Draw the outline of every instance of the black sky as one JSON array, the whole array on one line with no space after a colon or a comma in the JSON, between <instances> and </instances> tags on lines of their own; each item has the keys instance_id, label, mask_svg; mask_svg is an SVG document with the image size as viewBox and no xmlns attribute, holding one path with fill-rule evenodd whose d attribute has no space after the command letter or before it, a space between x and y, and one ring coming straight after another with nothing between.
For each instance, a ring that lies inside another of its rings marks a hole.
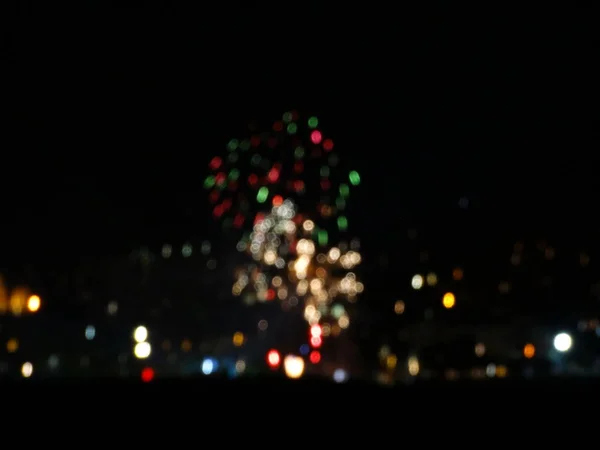
<instances>
[{"instance_id":1,"label":"black sky","mask_svg":"<svg viewBox=\"0 0 600 450\"><path fill-rule=\"evenodd\" d=\"M410 19L360 21L305 15L280 20L254 12L215 16L181 14L159 18L134 8L126 11L104 9L80 21L53 21L22 14L5 35L5 58L8 64L5 86L2 176L5 266L57 257L71 259L100 252L122 253L142 243L174 236L208 233L201 182L208 159L252 117L273 118L292 107L318 113L347 150L346 163L362 169L364 184L360 200L368 214L360 214L358 225L368 246L385 248L390 236L404 235L409 227L417 224L454 255L471 248L483 253L481 243L527 234L559 234L561 239L589 239L593 232L598 139L595 70L596 41L584 12L554 20L508 22L487 16L477 19L440 14ZM456 216L458 199L470 198L469 216ZM453 238L457 234L472 236L468 241Z\"/></svg>"}]
</instances>

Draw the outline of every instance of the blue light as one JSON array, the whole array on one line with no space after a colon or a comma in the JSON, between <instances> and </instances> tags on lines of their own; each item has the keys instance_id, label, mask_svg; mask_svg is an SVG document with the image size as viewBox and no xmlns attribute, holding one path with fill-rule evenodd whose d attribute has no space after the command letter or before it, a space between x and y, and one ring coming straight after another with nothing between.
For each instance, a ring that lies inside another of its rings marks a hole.
<instances>
[{"instance_id":1,"label":"blue light","mask_svg":"<svg viewBox=\"0 0 600 450\"><path fill-rule=\"evenodd\" d=\"M201 371L202 369L203 374L208 375L209 375L214 372L217 368L217 364L215 360L208 358L203 361Z\"/></svg>"},{"instance_id":2,"label":"blue light","mask_svg":"<svg viewBox=\"0 0 600 450\"><path fill-rule=\"evenodd\" d=\"M310 352L310 348L307 344L303 344L300 348L299 350L301 355L306 355Z\"/></svg>"}]
</instances>

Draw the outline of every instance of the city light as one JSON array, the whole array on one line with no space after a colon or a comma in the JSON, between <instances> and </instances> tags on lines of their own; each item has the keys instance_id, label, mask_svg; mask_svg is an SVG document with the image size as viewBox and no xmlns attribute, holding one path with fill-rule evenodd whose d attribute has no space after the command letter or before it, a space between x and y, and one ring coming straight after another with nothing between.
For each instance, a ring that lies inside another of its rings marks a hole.
<instances>
[{"instance_id":1,"label":"city light","mask_svg":"<svg viewBox=\"0 0 600 450\"><path fill-rule=\"evenodd\" d=\"M555 336L553 343L554 348L558 351L562 353L569 351L571 348L573 343L572 338L568 333L562 332Z\"/></svg>"},{"instance_id":2,"label":"city light","mask_svg":"<svg viewBox=\"0 0 600 450\"><path fill-rule=\"evenodd\" d=\"M31 313L36 312L40 309L41 305L41 300L39 296L35 295L32 295L28 298L27 303L27 308Z\"/></svg>"},{"instance_id":3,"label":"city light","mask_svg":"<svg viewBox=\"0 0 600 450\"><path fill-rule=\"evenodd\" d=\"M289 355L284 358L284 370L287 377L291 379L296 379L300 378L303 374L305 365L304 360L300 357L292 355Z\"/></svg>"},{"instance_id":4,"label":"city light","mask_svg":"<svg viewBox=\"0 0 600 450\"><path fill-rule=\"evenodd\" d=\"M22 365L21 372L23 377L28 378L32 376L33 372L33 367L32 363L28 362L26 362Z\"/></svg>"},{"instance_id":5,"label":"city light","mask_svg":"<svg viewBox=\"0 0 600 450\"><path fill-rule=\"evenodd\" d=\"M151 345L147 342L139 342L135 345L134 350L134 354L136 358L141 359L145 359L149 357L151 353Z\"/></svg>"},{"instance_id":6,"label":"city light","mask_svg":"<svg viewBox=\"0 0 600 450\"><path fill-rule=\"evenodd\" d=\"M148 338L148 331L146 327L144 326L138 326L134 331L133 337L134 339L137 343L141 343L147 340Z\"/></svg>"},{"instance_id":7,"label":"city light","mask_svg":"<svg viewBox=\"0 0 600 450\"><path fill-rule=\"evenodd\" d=\"M273 368L278 367L280 363L281 360L279 352L276 350L270 350L267 355L267 361L269 365Z\"/></svg>"}]
</instances>

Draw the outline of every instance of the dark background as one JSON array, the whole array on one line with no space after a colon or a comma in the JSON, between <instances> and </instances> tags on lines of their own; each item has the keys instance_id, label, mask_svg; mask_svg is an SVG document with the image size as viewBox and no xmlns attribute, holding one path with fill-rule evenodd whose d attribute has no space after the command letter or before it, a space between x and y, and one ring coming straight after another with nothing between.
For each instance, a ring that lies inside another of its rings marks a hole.
<instances>
[{"instance_id":1,"label":"dark background","mask_svg":"<svg viewBox=\"0 0 600 450\"><path fill-rule=\"evenodd\" d=\"M542 294L537 284L527 282L504 316L560 317L597 306L589 301L589 284L577 291L573 278L579 251L594 252L598 244L596 223L598 143L597 120L597 41L588 10L572 10L558 18L543 17L503 20L496 15L441 11L427 15L318 9L275 13L258 8L173 11L156 2L145 6L88 8L70 19L21 8L3 33L3 120L0 181L2 225L0 267L9 277L18 278L26 271L66 270L85 258L118 258L143 244L153 246L190 236L218 236L210 220L202 184L209 159L252 118L275 119L285 110L298 109L317 114L343 151L344 164L361 170L363 185L353 205L352 227L363 240L367 286L365 309L375 323L385 320L395 300L408 290L412 274L422 269L417 256L424 250L435 256L430 266L448 274L455 266L464 267L471 279L466 297L481 298L496 290L498 281L507 277L507 260L517 239L534 249L540 241L551 242L565 259L563 265L544 270L533 264L524 277L536 281L548 269L556 283ZM407 241L408 229L418 229L418 241ZM470 201L467 210L457 206L463 196ZM480 304L474 317L492 309ZM391 334L398 325L393 321L388 325Z\"/></svg>"}]
</instances>

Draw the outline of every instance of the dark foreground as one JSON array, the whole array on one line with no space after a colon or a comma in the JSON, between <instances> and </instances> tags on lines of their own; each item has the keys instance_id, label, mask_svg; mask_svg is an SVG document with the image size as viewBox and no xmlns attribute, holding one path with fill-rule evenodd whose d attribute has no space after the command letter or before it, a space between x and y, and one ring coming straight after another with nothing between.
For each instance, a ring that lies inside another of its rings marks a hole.
<instances>
[{"instance_id":1,"label":"dark foreground","mask_svg":"<svg viewBox=\"0 0 600 450\"><path fill-rule=\"evenodd\" d=\"M319 378L294 380L278 377L253 377L233 379L205 377L170 378L156 379L145 383L137 378L69 378L57 379L4 381L0 383L0 394L39 395L75 395L111 397L115 395L147 395L160 396L183 395L187 396L228 395L268 395L277 400L280 394L301 396L310 393L328 396L344 395L357 396L383 395L387 397L399 396L404 397L427 395L475 394L480 395L545 392L552 392L553 395L570 394L580 392L600 392L600 378L579 378L556 377L544 379L514 379L471 381L419 381L409 384L398 384L391 386L359 381L351 381L339 384Z\"/></svg>"},{"instance_id":2,"label":"dark foreground","mask_svg":"<svg viewBox=\"0 0 600 450\"><path fill-rule=\"evenodd\" d=\"M289 434L303 441L318 439L310 433L317 433L322 444L329 441L339 446L353 446L356 440L371 442L376 436L417 437L424 442L452 438L461 440L463 434L520 435L529 422L542 426L531 437L539 444L542 437L552 440L552 421L585 417L596 403L600 387L599 379L502 380L475 382L424 382L390 387L358 382L334 384L327 380L306 379L293 381L279 378L254 378L229 380L204 377L196 379L158 379L143 384L139 379L33 380L0 383L0 395L3 411L12 417L13 432L30 434L31 420L46 424L44 429L56 431L61 440L82 444L81 438L110 446L126 442L168 442L175 439L186 444L211 437L226 446L268 441L274 444ZM34 438L47 436L34 433L28 437Z\"/></svg>"}]
</instances>

